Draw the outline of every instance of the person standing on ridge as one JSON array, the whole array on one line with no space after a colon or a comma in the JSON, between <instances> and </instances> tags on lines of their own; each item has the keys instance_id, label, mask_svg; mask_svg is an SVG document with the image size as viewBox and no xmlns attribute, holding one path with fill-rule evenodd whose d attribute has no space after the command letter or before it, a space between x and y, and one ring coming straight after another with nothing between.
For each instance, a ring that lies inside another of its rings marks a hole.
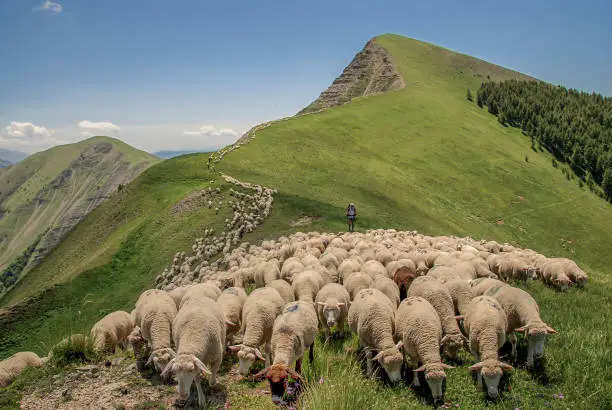
<instances>
[{"instance_id":1,"label":"person standing on ridge","mask_svg":"<svg viewBox=\"0 0 612 410\"><path fill-rule=\"evenodd\" d=\"M357 215L356 208L354 203L349 203L349 204L346 210L346 216L347 216L349 232L354 232L354 223Z\"/></svg>"}]
</instances>

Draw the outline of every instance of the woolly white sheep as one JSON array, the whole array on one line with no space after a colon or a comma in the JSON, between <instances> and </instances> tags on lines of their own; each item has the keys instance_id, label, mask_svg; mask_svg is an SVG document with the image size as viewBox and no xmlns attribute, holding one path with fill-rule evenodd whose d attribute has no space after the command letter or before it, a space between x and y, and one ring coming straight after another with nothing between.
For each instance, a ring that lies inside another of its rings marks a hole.
<instances>
[{"instance_id":1,"label":"woolly white sheep","mask_svg":"<svg viewBox=\"0 0 612 410\"><path fill-rule=\"evenodd\" d=\"M256 267L255 272L255 285L259 288L264 287L268 283L281 277L281 273L276 261L269 261L260 264Z\"/></svg>"},{"instance_id":2,"label":"woolly white sheep","mask_svg":"<svg viewBox=\"0 0 612 410\"><path fill-rule=\"evenodd\" d=\"M359 339L359 346L366 349L367 373L369 377L373 377L372 359L378 361L386 372L391 382L397 382L401 377L401 368L403 361L403 354L398 350L402 347L402 342L395 344L393 340L394 330L394 316L395 308L387 296L375 289L364 289L357 294L349 309L348 319L351 330L357 334ZM377 355L372 358L372 350L377 350Z\"/></svg>"},{"instance_id":3,"label":"woolly white sheep","mask_svg":"<svg viewBox=\"0 0 612 410\"><path fill-rule=\"evenodd\" d=\"M218 303L223 313L226 327L226 341L231 342L233 337L238 331L240 327L243 306L247 299L247 295L243 288L236 287L231 287L224 290L221 295L217 300Z\"/></svg>"},{"instance_id":4,"label":"woolly white sheep","mask_svg":"<svg viewBox=\"0 0 612 410\"><path fill-rule=\"evenodd\" d=\"M373 288L378 290L385 294L392 302L396 307L400 305L400 292L399 288L396 283L392 280L385 276L378 276L372 285Z\"/></svg>"},{"instance_id":5,"label":"woolly white sheep","mask_svg":"<svg viewBox=\"0 0 612 410\"><path fill-rule=\"evenodd\" d=\"M410 360L413 373L413 386L420 387L418 373L424 371L426 380L430 388L433 397L436 402L443 400L443 384L446 377L444 369L454 368L441 362L440 349L442 334L442 326L438 314L433 306L426 299L419 297L409 297L401 303L395 314L395 329L396 335L403 345L404 351Z\"/></svg>"},{"instance_id":6,"label":"woolly white sheep","mask_svg":"<svg viewBox=\"0 0 612 410\"><path fill-rule=\"evenodd\" d=\"M323 279L319 273L313 270L309 270L298 273L293 279L292 286L296 300L300 300L314 302L316 295L320 289L325 284Z\"/></svg>"},{"instance_id":7,"label":"woolly white sheep","mask_svg":"<svg viewBox=\"0 0 612 410\"><path fill-rule=\"evenodd\" d=\"M206 405L200 379L203 373L210 376L209 383L212 386L216 384L216 375L222 361L225 343L225 327L223 313L217 302L205 296L200 295L183 301L180 309L173 323L172 330L173 339L177 349L177 355L168 364L162 372L162 377L171 374L176 375L178 382L177 388L179 401L185 402L189 395L191 385L195 382L198 394L198 402L201 409Z\"/></svg>"},{"instance_id":8,"label":"woolly white sheep","mask_svg":"<svg viewBox=\"0 0 612 410\"><path fill-rule=\"evenodd\" d=\"M410 286L407 297L416 296L422 297L430 303L436 310L440 318L444 335L442 339L442 343L446 350L448 357L452 359L456 358L459 350L467 340L461 333L457 323L457 319L454 314L454 307L452 297L445 285L433 278L428 276L423 276L415 279Z\"/></svg>"},{"instance_id":9,"label":"woolly white sheep","mask_svg":"<svg viewBox=\"0 0 612 410\"><path fill-rule=\"evenodd\" d=\"M269 282L266 286L276 289L282 297L284 299L285 303L289 303L295 301L295 297L293 289L291 285L286 281L282 279L277 279Z\"/></svg>"},{"instance_id":10,"label":"woolly white sheep","mask_svg":"<svg viewBox=\"0 0 612 410\"><path fill-rule=\"evenodd\" d=\"M19 352L0 362L0 387L7 387L26 367L33 366L42 366L44 362L38 355L32 352Z\"/></svg>"},{"instance_id":11,"label":"woolly white sheep","mask_svg":"<svg viewBox=\"0 0 612 410\"><path fill-rule=\"evenodd\" d=\"M215 301L216 301L221 294L221 290L216 286L210 283L202 283L198 284L192 285L186 290L182 298L179 307L179 311L184 304L192 298L196 298L207 297Z\"/></svg>"},{"instance_id":12,"label":"woolly white sheep","mask_svg":"<svg viewBox=\"0 0 612 410\"><path fill-rule=\"evenodd\" d=\"M248 297L243 307L241 333L243 333L243 339L242 344L230 346L230 350L237 352L239 359L239 371L241 375L246 376L250 368L256 359L264 360L269 366L270 354L270 342L275 318L280 314L285 303L283 299L276 289L269 287L255 289ZM266 357L264 358L259 349L265 342L266 346Z\"/></svg>"},{"instance_id":13,"label":"woolly white sheep","mask_svg":"<svg viewBox=\"0 0 612 410\"><path fill-rule=\"evenodd\" d=\"M334 283L329 283L322 287L317 294L315 302L319 321L324 330L327 339L329 336L330 328L336 326L342 336L344 329L344 324L347 317L350 300L350 295L344 286Z\"/></svg>"},{"instance_id":14,"label":"woolly white sheep","mask_svg":"<svg viewBox=\"0 0 612 410\"><path fill-rule=\"evenodd\" d=\"M467 307L473 297L472 295L472 291L470 286L470 282L462 279L454 279L443 282L450 294L452 298L455 312L458 315L464 315Z\"/></svg>"},{"instance_id":15,"label":"woolly white sheep","mask_svg":"<svg viewBox=\"0 0 612 410\"><path fill-rule=\"evenodd\" d=\"M116 311L107 315L97 322L92 328L90 333L96 350L105 353L113 353L118 345L125 346L126 339L133 329L135 325L134 319L129 313L122 311Z\"/></svg>"}]
</instances>

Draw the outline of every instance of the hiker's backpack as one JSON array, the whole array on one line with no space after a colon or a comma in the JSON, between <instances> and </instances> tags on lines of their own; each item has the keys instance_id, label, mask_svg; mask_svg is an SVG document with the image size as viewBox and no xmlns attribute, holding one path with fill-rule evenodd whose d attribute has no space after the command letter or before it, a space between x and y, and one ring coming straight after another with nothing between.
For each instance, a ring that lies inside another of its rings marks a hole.
<instances>
[{"instance_id":1,"label":"hiker's backpack","mask_svg":"<svg viewBox=\"0 0 612 410\"><path fill-rule=\"evenodd\" d=\"M356 212L355 211L355 206L351 205L349 205L347 212L348 216L355 216Z\"/></svg>"}]
</instances>

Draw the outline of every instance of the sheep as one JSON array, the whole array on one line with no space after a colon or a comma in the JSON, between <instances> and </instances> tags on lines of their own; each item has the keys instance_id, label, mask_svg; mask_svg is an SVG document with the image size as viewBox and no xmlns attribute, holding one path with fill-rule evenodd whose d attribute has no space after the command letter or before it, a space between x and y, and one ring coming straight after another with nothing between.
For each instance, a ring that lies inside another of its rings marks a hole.
<instances>
[{"instance_id":1,"label":"sheep","mask_svg":"<svg viewBox=\"0 0 612 410\"><path fill-rule=\"evenodd\" d=\"M361 271L361 264L357 260L353 259L344 259L338 267L337 271L338 275L339 283L343 284L344 280L352 273Z\"/></svg>"},{"instance_id":2,"label":"sheep","mask_svg":"<svg viewBox=\"0 0 612 410\"><path fill-rule=\"evenodd\" d=\"M240 324L243 306L247 299L247 295L243 288L231 287L224 290L221 295L217 300L218 303L223 313L226 327L226 341L230 342L233 338L240 328Z\"/></svg>"},{"instance_id":3,"label":"sheep","mask_svg":"<svg viewBox=\"0 0 612 410\"><path fill-rule=\"evenodd\" d=\"M517 339L514 331L521 333L523 332L528 341L528 347L527 364L529 368L533 368L534 364L534 360L540 358L543 354L546 335L557 333L554 329L542 321L540 317L538 304L529 293L517 288L506 285L500 285L489 288L485 293L486 296L492 296L500 303L504 310L508 322L506 332L512 345L512 355L516 361L517 355Z\"/></svg>"},{"instance_id":4,"label":"sheep","mask_svg":"<svg viewBox=\"0 0 612 410\"><path fill-rule=\"evenodd\" d=\"M44 359L41 359L36 353L30 352L19 352L0 362L0 387L5 387L11 384L14 379L21 374L21 373L26 367L33 366L42 366L44 363Z\"/></svg>"},{"instance_id":5,"label":"sheep","mask_svg":"<svg viewBox=\"0 0 612 410\"><path fill-rule=\"evenodd\" d=\"M143 337L140 327L137 324L127 338L127 343L132 346L134 355L137 359L140 358L142 353L146 347L147 342Z\"/></svg>"},{"instance_id":6,"label":"sheep","mask_svg":"<svg viewBox=\"0 0 612 410\"><path fill-rule=\"evenodd\" d=\"M266 286L271 287L277 290L284 300L286 304L292 302L295 300L294 292L292 286L286 281L282 279L278 279L268 283Z\"/></svg>"},{"instance_id":7,"label":"sheep","mask_svg":"<svg viewBox=\"0 0 612 410\"><path fill-rule=\"evenodd\" d=\"M344 286L334 283L329 283L324 286L318 292L315 300L317 311L319 321L325 332L326 339L329 338L330 328L337 324L341 337L344 330L344 324L347 317L350 300L350 295Z\"/></svg>"},{"instance_id":8,"label":"sheep","mask_svg":"<svg viewBox=\"0 0 612 410\"><path fill-rule=\"evenodd\" d=\"M373 283L372 287L379 290L387 296L393 303L395 307L399 306L400 302L400 292L399 288L394 281L385 276L378 276Z\"/></svg>"},{"instance_id":9,"label":"sheep","mask_svg":"<svg viewBox=\"0 0 612 410\"><path fill-rule=\"evenodd\" d=\"M122 311L116 311L107 315L97 322L92 328L90 333L93 340L95 349L104 353L113 353L118 345L125 345L126 339L133 329L135 325L134 319L129 313Z\"/></svg>"},{"instance_id":10,"label":"sheep","mask_svg":"<svg viewBox=\"0 0 612 410\"><path fill-rule=\"evenodd\" d=\"M304 266L299 259L295 257L291 257L284 261L281 270L281 278L289 282L293 281L292 280L294 275L304 270Z\"/></svg>"},{"instance_id":11,"label":"sheep","mask_svg":"<svg viewBox=\"0 0 612 410\"><path fill-rule=\"evenodd\" d=\"M416 265L412 260L403 258L396 261L389 262L386 266L388 277L392 279L396 271L401 267L407 268L407 271L416 275Z\"/></svg>"},{"instance_id":12,"label":"sheep","mask_svg":"<svg viewBox=\"0 0 612 410\"><path fill-rule=\"evenodd\" d=\"M423 276L415 279L409 288L407 296L418 296L422 297L430 303L436 310L440 318L443 330L442 344L445 347L447 356L452 359L456 359L459 350L467 340L462 334L458 326L457 321L461 317L455 317L453 301L449 291L440 281L428 276Z\"/></svg>"},{"instance_id":13,"label":"sheep","mask_svg":"<svg viewBox=\"0 0 612 410\"><path fill-rule=\"evenodd\" d=\"M324 281L320 274L313 270L306 270L295 275L292 286L296 300L301 300L313 302L319 289L324 286Z\"/></svg>"},{"instance_id":14,"label":"sheep","mask_svg":"<svg viewBox=\"0 0 612 410\"><path fill-rule=\"evenodd\" d=\"M567 264L561 261L554 260L550 261L550 259L548 263L544 263L540 271L540 274L544 282L557 288L562 291L566 291L572 282L566 273L567 271Z\"/></svg>"},{"instance_id":15,"label":"sheep","mask_svg":"<svg viewBox=\"0 0 612 410\"><path fill-rule=\"evenodd\" d=\"M350 329L357 334L359 339L359 346L366 349L367 369L368 378L373 376L372 360L378 361L384 369L392 383L397 382L401 377L401 368L403 361L403 357L399 350L403 343L395 344L393 340L394 330L394 318L395 308L387 296L378 290L369 288L361 291L356 295L349 309L348 318ZM379 352L372 358L372 350Z\"/></svg>"},{"instance_id":16,"label":"sheep","mask_svg":"<svg viewBox=\"0 0 612 410\"><path fill-rule=\"evenodd\" d=\"M281 273L276 263L272 261L268 261L258 265L255 271L255 284L257 288L264 287L268 283L281 277Z\"/></svg>"},{"instance_id":17,"label":"sheep","mask_svg":"<svg viewBox=\"0 0 612 410\"><path fill-rule=\"evenodd\" d=\"M179 401L184 403L188 398L191 385L195 382L198 394L198 403L201 408L205 406L205 399L200 380L203 373L210 376L209 383L212 386L216 384L216 375L222 361L225 343L225 327L223 313L218 303L210 298L201 295L183 301L181 307L172 324L172 330L173 340L177 348L176 356L166 366L160 376L165 377L171 374L176 375L178 382L177 388Z\"/></svg>"},{"instance_id":18,"label":"sheep","mask_svg":"<svg viewBox=\"0 0 612 410\"><path fill-rule=\"evenodd\" d=\"M374 280L379 276L388 277L388 273L387 270L383 264L375 260L370 260L365 263L361 271L367 274Z\"/></svg>"},{"instance_id":19,"label":"sheep","mask_svg":"<svg viewBox=\"0 0 612 410\"><path fill-rule=\"evenodd\" d=\"M248 297L243 307L242 316L241 332L243 336L242 344L230 346L230 350L237 353L239 360L239 371L241 375L246 376L255 360L258 359L265 361L268 366L270 363L270 342L275 318L281 313L285 302L277 290L269 287L255 289ZM266 345L266 358L261 354L259 347L265 343Z\"/></svg>"},{"instance_id":20,"label":"sheep","mask_svg":"<svg viewBox=\"0 0 612 410\"><path fill-rule=\"evenodd\" d=\"M408 267L402 266L396 270L393 275L393 280L396 284L400 291L400 300L405 299L409 288L412 282L418 277L418 273L412 272Z\"/></svg>"},{"instance_id":21,"label":"sheep","mask_svg":"<svg viewBox=\"0 0 612 410\"><path fill-rule=\"evenodd\" d=\"M502 257L498 257L496 261L497 273L500 277L506 281L511 280L521 280L526 283L530 279L535 279L535 270L531 267L523 260L513 255L509 255Z\"/></svg>"},{"instance_id":22,"label":"sheep","mask_svg":"<svg viewBox=\"0 0 612 410\"><path fill-rule=\"evenodd\" d=\"M426 380L430 388L435 402L443 401L443 384L446 377L444 370L454 368L441 362L440 349L442 334L442 326L438 314L433 306L428 301L421 297L407 297L400 305L395 314L394 318L396 337L403 345L404 351L410 360L413 371L413 386L420 387L418 373L424 371Z\"/></svg>"},{"instance_id":23,"label":"sheep","mask_svg":"<svg viewBox=\"0 0 612 410\"><path fill-rule=\"evenodd\" d=\"M482 390L483 384L483 377L487 388L487 395L494 400L498 395L498 385L504 371L512 370L512 366L499 361L498 353L506 339L507 320L505 312L497 300L488 296L478 296L471 301L467 307L464 322L464 327L468 335L470 351L474 356L477 363L469 368L473 371L478 371L478 385Z\"/></svg>"},{"instance_id":24,"label":"sheep","mask_svg":"<svg viewBox=\"0 0 612 410\"><path fill-rule=\"evenodd\" d=\"M162 372L169 361L175 356L175 352L171 349L172 338L171 333L173 321L177 314L175 300L166 291L155 289L151 289L142 293L137 301L134 316L136 325L140 327L142 339L150 344L151 353L146 365L153 363L155 368L158 372Z\"/></svg>"},{"instance_id":25,"label":"sheep","mask_svg":"<svg viewBox=\"0 0 612 410\"><path fill-rule=\"evenodd\" d=\"M588 275L581 269L578 266L575 262L570 259L564 258L553 258L548 260L552 262L557 261L563 263L565 266L564 272L569 279L573 282L579 287L584 287L588 279Z\"/></svg>"},{"instance_id":26,"label":"sheep","mask_svg":"<svg viewBox=\"0 0 612 410\"><path fill-rule=\"evenodd\" d=\"M195 298L196 299L203 297L207 297L215 301L216 301L221 294L221 290L217 286L210 283L202 283L198 284L192 285L187 289L182 298L179 306L179 310L188 301Z\"/></svg>"},{"instance_id":27,"label":"sheep","mask_svg":"<svg viewBox=\"0 0 612 410\"><path fill-rule=\"evenodd\" d=\"M467 307L473 297L472 292L469 281L464 280L460 279L453 279L445 282L444 284L449 291L452 298L456 316L457 315L464 315Z\"/></svg>"},{"instance_id":28,"label":"sheep","mask_svg":"<svg viewBox=\"0 0 612 410\"><path fill-rule=\"evenodd\" d=\"M273 355L273 362L272 366L265 368L254 376L255 380L264 376L269 380L272 401L276 404L280 404L286 388L288 376L301 380L301 366L304 353L309 348L309 360L312 364L314 357L314 343L317 332L317 316L311 302L296 301L286 305L281 315L276 318L272 334L271 343ZM290 368L295 361L295 372Z\"/></svg>"},{"instance_id":29,"label":"sheep","mask_svg":"<svg viewBox=\"0 0 612 410\"><path fill-rule=\"evenodd\" d=\"M496 279L490 278L477 278L469 281L472 297L483 296L487 290L492 287L497 286L510 286L506 284L506 283Z\"/></svg>"}]
</instances>

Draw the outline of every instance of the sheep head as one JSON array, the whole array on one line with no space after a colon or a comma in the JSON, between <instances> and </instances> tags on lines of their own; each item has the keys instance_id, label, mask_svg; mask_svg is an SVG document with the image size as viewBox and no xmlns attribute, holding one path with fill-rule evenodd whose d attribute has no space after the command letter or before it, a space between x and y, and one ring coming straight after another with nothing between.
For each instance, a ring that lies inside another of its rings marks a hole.
<instances>
[{"instance_id":1,"label":"sheep head","mask_svg":"<svg viewBox=\"0 0 612 410\"><path fill-rule=\"evenodd\" d=\"M380 352L372 359L378 361L388 375L390 382L395 383L401 379L401 369L404 357L400 350L403 346L403 341L397 342L397 344L390 348L385 349Z\"/></svg>"},{"instance_id":2,"label":"sheep head","mask_svg":"<svg viewBox=\"0 0 612 410\"><path fill-rule=\"evenodd\" d=\"M546 324L538 321L538 322L526 325L516 329L514 331L524 334L528 341L528 355L527 359L528 367L533 367L534 359L540 358L543 354L545 341L547 334L555 334L558 332Z\"/></svg>"},{"instance_id":3,"label":"sheep head","mask_svg":"<svg viewBox=\"0 0 612 410\"><path fill-rule=\"evenodd\" d=\"M333 327L338 321L342 314L342 309L347 305L344 303L329 303L317 302L317 305L322 307L322 312L325 319L329 328Z\"/></svg>"},{"instance_id":4,"label":"sheep head","mask_svg":"<svg viewBox=\"0 0 612 410\"><path fill-rule=\"evenodd\" d=\"M443 337L440 345L444 347L449 358L453 359L457 358L459 350L464 346L467 341L466 337L460 333L455 334L448 334Z\"/></svg>"},{"instance_id":5,"label":"sheep head","mask_svg":"<svg viewBox=\"0 0 612 410\"><path fill-rule=\"evenodd\" d=\"M146 345L146 342L142 336L140 327L136 326L127 338L127 342L132 346L135 357L139 357L143 349Z\"/></svg>"},{"instance_id":6,"label":"sheep head","mask_svg":"<svg viewBox=\"0 0 612 410\"><path fill-rule=\"evenodd\" d=\"M418 372L424 371L426 380L430 388L433 397L435 402L443 401L444 392L443 391L443 385L446 377L444 369L451 369L455 367L451 366L441 363L430 363L422 366L413 371Z\"/></svg>"},{"instance_id":7,"label":"sheep head","mask_svg":"<svg viewBox=\"0 0 612 410\"><path fill-rule=\"evenodd\" d=\"M170 348L161 348L153 351L150 356L146 364L147 366L153 363L154 367L158 372L162 372L166 367L169 362L176 356L175 352Z\"/></svg>"},{"instance_id":8,"label":"sheep head","mask_svg":"<svg viewBox=\"0 0 612 410\"><path fill-rule=\"evenodd\" d=\"M258 380L265 377L268 381L270 386L271 396L273 403L278 404L282 403L283 397L287 388L288 378L290 376L294 379L301 381L304 379L294 370L284 363L278 363L264 369L255 375L253 376L254 380Z\"/></svg>"},{"instance_id":9,"label":"sheep head","mask_svg":"<svg viewBox=\"0 0 612 410\"><path fill-rule=\"evenodd\" d=\"M265 361L265 359L258 348L254 347L247 346L243 344L228 347L230 350L237 353L239 360L239 371L242 376L248 375L249 369L257 359Z\"/></svg>"},{"instance_id":10,"label":"sheep head","mask_svg":"<svg viewBox=\"0 0 612 410\"><path fill-rule=\"evenodd\" d=\"M498 395L498 386L504 371L509 371L514 368L510 365L494 359L487 359L470 367L470 370L475 371L479 371L484 381L487 388L487 395L494 400Z\"/></svg>"},{"instance_id":11,"label":"sheep head","mask_svg":"<svg viewBox=\"0 0 612 410\"><path fill-rule=\"evenodd\" d=\"M198 381L202 374L210 375L212 373L205 364L193 354L180 354L168 362L160 377L164 378L172 374L176 375L178 382L177 388L179 401L186 401L189 395L191 386L194 381Z\"/></svg>"}]
</instances>

